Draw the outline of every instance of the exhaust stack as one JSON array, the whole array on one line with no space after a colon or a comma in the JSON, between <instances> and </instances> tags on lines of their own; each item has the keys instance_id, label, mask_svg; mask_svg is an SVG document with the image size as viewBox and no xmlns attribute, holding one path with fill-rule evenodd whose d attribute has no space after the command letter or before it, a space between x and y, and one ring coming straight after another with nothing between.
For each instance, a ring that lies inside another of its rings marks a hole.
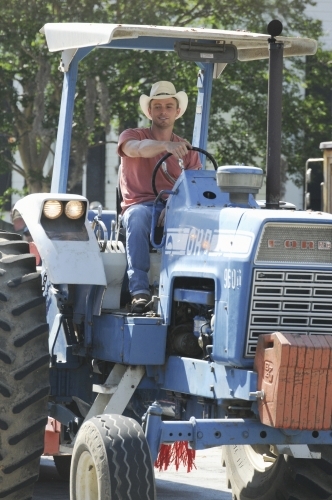
<instances>
[{"instance_id":1,"label":"exhaust stack","mask_svg":"<svg viewBox=\"0 0 332 500\"><path fill-rule=\"evenodd\" d=\"M271 37L268 41L269 43L269 72L268 95L267 137L266 177L266 209L279 209L280 195L280 170L281 148L281 130L282 108L282 90L283 68L283 43L277 41L275 37L281 34L283 28L282 23L278 20L272 20L268 26L268 32Z\"/></svg>"}]
</instances>

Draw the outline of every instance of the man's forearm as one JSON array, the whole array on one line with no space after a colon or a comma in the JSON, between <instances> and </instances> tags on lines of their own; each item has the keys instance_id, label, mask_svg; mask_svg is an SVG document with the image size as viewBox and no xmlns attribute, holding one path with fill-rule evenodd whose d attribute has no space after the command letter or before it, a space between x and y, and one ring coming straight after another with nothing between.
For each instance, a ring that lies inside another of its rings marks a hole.
<instances>
[{"instance_id":1,"label":"man's forearm","mask_svg":"<svg viewBox=\"0 0 332 500\"><path fill-rule=\"evenodd\" d=\"M124 153L129 157L135 157L152 158L162 153L167 151L167 144L166 146L167 141L158 141L147 139L140 141L133 140L127 142L122 148Z\"/></svg>"},{"instance_id":2,"label":"man's forearm","mask_svg":"<svg viewBox=\"0 0 332 500\"><path fill-rule=\"evenodd\" d=\"M172 154L177 158L181 158L185 157L191 147L190 143L186 141L177 142L169 141L160 141L145 139L141 141L137 140L130 140L122 146L122 151L129 157L135 157L152 158L162 153L168 152Z\"/></svg>"}]
</instances>

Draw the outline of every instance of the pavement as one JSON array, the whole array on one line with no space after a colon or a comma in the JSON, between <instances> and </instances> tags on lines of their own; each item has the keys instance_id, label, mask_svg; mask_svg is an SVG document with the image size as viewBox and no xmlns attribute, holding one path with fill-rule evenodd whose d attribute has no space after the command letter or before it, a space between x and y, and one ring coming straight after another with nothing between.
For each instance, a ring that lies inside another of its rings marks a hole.
<instances>
[{"instance_id":1,"label":"pavement","mask_svg":"<svg viewBox=\"0 0 332 500\"><path fill-rule=\"evenodd\" d=\"M177 472L174 466L170 466L167 471L161 471L155 470L157 493L157 500L165 500L169 499L186 500L194 498L196 500L232 500L231 490L227 489L226 484L225 468L221 466L221 448L214 448L209 450L197 451L195 462L196 468L192 472L188 473L185 467L180 467ZM62 481L56 471L52 457L43 457L41 461L40 477L35 489L33 500L69 500L69 490L68 483Z\"/></svg>"}]
</instances>

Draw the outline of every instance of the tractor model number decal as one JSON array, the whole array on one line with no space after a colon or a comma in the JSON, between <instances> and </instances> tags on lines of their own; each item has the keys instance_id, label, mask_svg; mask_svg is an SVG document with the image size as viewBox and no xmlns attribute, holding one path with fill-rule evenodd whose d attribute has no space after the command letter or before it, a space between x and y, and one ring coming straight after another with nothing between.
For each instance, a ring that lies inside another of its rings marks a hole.
<instances>
[{"instance_id":1,"label":"tractor model number decal","mask_svg":"<svg viewBox=\"0 0 332 500\"><path fill-rule=\"evenodd\" d=\"M282 240L268 239L267 244L267 249L274 249L281 246L283 244L284 248L288 250L290 249L303 250L315 250L317 245L317 250L326 250L330 251L332 246L330 241L325 241L303 240L291 240L293 239Z\"/></svg>"},{"instance_id":2,"label":"tractor model number decal","mask_svg":"<svg viewBox=\"0 0 332 500\"><path fill-rule=\"evenodd\" d=\"M207 254L211 246L211 242L213 233L210 229L204 230L202 229L200 230L192 228L190 232L186 248L186 255L198 255L202 253Z\"/></svg>"},{"instance_id":3,"label":"tractor model number decal","mask_svg":"<svg viewBox=\"0 0 332 500\"><path fill-rule=\"evenodd\" d=\"M227 267L224 271L224 288L229 289L236 289L241 287L241 271L242 270L233 268L234 269L228 268Z\"/></svg>"},{"instance_id":4,"label":"tractor model number decal","mask_svg":"<svg viewBox=\"0 0 332 500\"><path fill-rule=\"evenodd\" d=\"M174 255L200 255L219 256L236 255L243 256L248 255L252 247L253 237L252 233L240 233L234 234L234 232L208 229L200 229L193 227L191 228L186 227L182 228L171 228L167 229L165 254Z\"/></svg>"},{"instance_id":5,"label":"tractor model number decal","mask_svg":"<svg viewBox=\"0 0 332 500\"><path fill-rule=\"evenodd\" d=\"M264 366L264 378L268 383L272 383L273 381L273 365L271 361L265 361Z\"/></svg>"}]
</instances>

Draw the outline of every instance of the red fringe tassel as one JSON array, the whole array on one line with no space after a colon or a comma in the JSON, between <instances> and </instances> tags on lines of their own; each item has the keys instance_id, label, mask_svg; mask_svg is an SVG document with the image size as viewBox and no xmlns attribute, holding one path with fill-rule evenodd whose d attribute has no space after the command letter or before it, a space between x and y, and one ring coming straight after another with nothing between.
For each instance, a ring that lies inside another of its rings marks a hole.
<instances>
[{"instance_id":1,"label":"red fringe tassel","mask_svg":"<svg viewBox=\"0 0 332 500\"><path fill-rule=\"evenodd\" d=\"M188 448L188 441L179 441L181 442L176 442L171 445L162 444L160 448L157 460L155 462L154 466L160 470L167 470L170 464L174 464L177 471L182 463L187 469L188 474L193 468L197 469L194 462L196 453L195 454L195 450Z\"/></svg>"}]
</instances>

